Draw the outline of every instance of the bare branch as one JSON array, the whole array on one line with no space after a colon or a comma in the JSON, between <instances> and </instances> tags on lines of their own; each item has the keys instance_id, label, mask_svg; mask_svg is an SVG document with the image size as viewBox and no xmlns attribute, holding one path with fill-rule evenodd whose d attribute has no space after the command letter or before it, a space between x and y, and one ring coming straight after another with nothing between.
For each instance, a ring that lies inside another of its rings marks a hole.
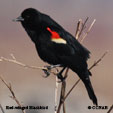
<instances>
[{"instance_id":1,"label":"bare branch","mask_svg":"<svg viewBox=\"0 0 113 113\"><path fill-rule=\"evenodd\" d=\"M105 56L108 52L107 50L99 59L95 62L94 63L89 69L90 71L93 67L97 66L97 65Z\"/></svg>"},{"instance_id":2,"label":"bare branch","mask_svg":"<svg viewBox=\"0 0 113 113\"><path fill-rule=\"evenodd\" d=\"M18 106L22 108L23 107L20 103L16 96L15 95L15 94L11 86L11 84L9 85L0 75L0 78L2 81L6 86L8 88L12 95L11 97L14 101L15 99L15 103L16 102ZM26 113L25 110L23 110L21 109L23 113Z\"/></svg>"},{"instance_id":3,"label":"bare branch","mask_svg":"<svg viewBox=\"0 0 113 113\"><path fill-rule=\"evenodd\" d=\"M57 113L57 106L58 94L58 85L59 87L58 78L56 75L56 81L55 94L55 113Z\"/></svg>"},{"instance_id":4,"label":"bare branch","mask_svg":"<svg viewBox=\"0 0 113 113\"><path fill-rule=\"evenodd\" d=\"M75 38L78 40L80 32L81 32L82 20L83 19L79 19L78 24L77 22L77 27L75 35Z\"/></svg>"},{"instance_id":5,"label":"bare branch","mask_svg":"<svg viewBox=\"0 0 113 113\"><path fill-rule=\"evenodd\" d=\"M50 73L54 75L56 75L58 74L54 71L52 71L53 67L52 69L48 69L47 67L42 67L32 66L28 65L16 60L16 58L12 53L11 55L12 59L10 59L3 57L0 58L0 62L7 61L5 62L10 62L16 64L25 68L35 69L39 69L43 71L44 71L44 73L48 76ZM55 70L59 70L55 67L59 67L60 66L58 66L54 67ZM44 75L43 77L45 77Z\"/></svg>"},{"instance_id":6,"label":"bare branch","mask_svg":"<svg viewBox=\"0 0 113 113\"><path fill-rule=\"evenodd\" d=\"M88 29L87 31L82 38L81 42L83 42L83 41L86 37L90 31L96 21L96 19L94 19L92 23Z\"/></svg>"},{"instance_id":7,"label":"bare branch","mask_svg":"<svg viewBox=\"0 0 113 113\"><path fill-rule=\"evenodd\" d=\"M12 57L12 59L4 58L6 57L1 57L0 59L1 63L3 61L5 61L17 64L18 65L26 68L37 69L48 69L46 67L42 67L32 66L27 65L21 62L17 61L13 54L11 55Z\"/></svg>"},{"instance_id":8,"label":"bare branch","mask_svg":"<svg viewBox=\"0 0 113 113\"><path fill-rule=\"evenodd\" d=\"M80 37L83 31L86 27L86 24L89 18L88 16L82 25L81 31L80 32L78 36L79 37Z\"/></svg>"},{"instance_id":9,"label":"bare branch","mask_svg":"<svg viewBox=\"0 0 113 113\"><path fill-rule=\"evenodd\" d=\"M64 102L66 99L75 87L79 82L80 80L79 78L77 81L68 92L64 98Z\"/></svg>"},{"instance_id":10,"label":"bare branch","mask_svg":"<svg viewBox=\"0 0 113 113\"><path fill-rule=\"evenodd\" d=\"M2 113L6 113L5 112L1 104L0 105L0 106Z\"/></svg>"},{"instance_id":11,"label":"bare branch","mask_svg":"<svg viewBox=\"0 0 113 113\"><path fill-rule=\"evenodd\" d=\"M58 108L57 113L60 113L60 110L62 105L64 101L63 102L65 95L66 83L67 82L63 81L61 87L61 92L59 104ZM65 107L63 108L64 110L65 112ZM65 106L65 105L64 104L64 106Z\"/></svg>"},{"instance_id":12,"label":"bare branch","mask_svg":"<svg viewBox=\"0 0 113 113\"><path fill-rule=\"evenodd\" d=\"M107 113L110 113L113 109L113 104L108 111Z\"/></svg>"}]
</instances>

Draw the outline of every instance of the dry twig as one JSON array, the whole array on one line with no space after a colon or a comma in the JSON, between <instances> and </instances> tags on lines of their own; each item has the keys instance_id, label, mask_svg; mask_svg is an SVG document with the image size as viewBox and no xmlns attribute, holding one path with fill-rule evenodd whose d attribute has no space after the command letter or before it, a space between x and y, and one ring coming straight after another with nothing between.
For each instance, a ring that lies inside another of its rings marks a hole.
<instances>
[{"instance_id":1,"label":"dry twig","mask_svg":"<svg viewBox=\"0 0 113 113\"><path fill-rule=\"evenodd\" d=\"M81 42L83 42L83 41L86 37L90 31L96 21L96 19L94 19L92 23L88 29L87 31L82 38Z\"/></svg>"},{"instance_id":2,"label":"dry twig","mask_svg":"<svg viewBox=\"0 0 113 113\"><path fill-rule=\"evenodd\" d=\"M15 94L11 86L11 84L8 84L0 75L0 78L2 81L6 86L9 90L11 92L12 96L10 96L14 101L15 99L15 103L16 102L18 106L22 108L23 107L15 95ZM23 113L26 113L25 110L23 110L21 109Z\"/></svg>"},{"instance_id":3,"label":"dry twig","mask_svg":"<svg viewBox=\"0 0 113 113\"><path fill-rule=\"evenodd\" d=\"M1 104L0 105L0 106L2 113L6 113L5 112Z\"/></svg>"},{"instance_id":4,"label":"dry twig","mask_svg":"<svg viewBox=\"0 0 113 113\"><path fill-rule=\"evenodd\" d=\"M81 27L82 25L80 32L78 36L79 39L81 35L82 34L84 29L86 28L86 24L89 18L88 16L85 21L83 21L85 22L80 24L82 24Z\"/></svg>"},{"instance_id":5,"label":"dry twig","mask_svg":"<svg viewBox=\"0 0 113 113\"><path fill-rule=\"evenodd\" d=\"M5 62L10 62L16 64L25 68L35 69L39 69L43 71L45 71L43 72L47 75L46 76L50 75L50 73L54 75L57 75L57 72L53 71L51 70L53 69L49 69L46 67L40 67L28 65L16 60L15 56L12 54L11 55L12 59L10 59L3 57L0 58L0 62L7 61ZM59 69L55 68L56 71ZM60 66L55 66L58 67Z\"/></svg>"},{"instance_id":6,"label":"dry twig","mask_svg":"<svg viewBox=\"0 0 113 113\"><path fill-rule=\"evenodd\" d=\"M113 104L108 111L107 113L110 113L113 109Z\"/></svg>"},{"instance_id":7,"label":"dry twig","mask_svg":"<svg viewBox=\"0 0 113 113\"><path fill-rule=\"evenodd\" d=\"M78 24L77 22L77 27L75 35L76 39L78 40L80 32L81 32L82 20L83 19L79 19Z\"/></svg>"}]
</instances>

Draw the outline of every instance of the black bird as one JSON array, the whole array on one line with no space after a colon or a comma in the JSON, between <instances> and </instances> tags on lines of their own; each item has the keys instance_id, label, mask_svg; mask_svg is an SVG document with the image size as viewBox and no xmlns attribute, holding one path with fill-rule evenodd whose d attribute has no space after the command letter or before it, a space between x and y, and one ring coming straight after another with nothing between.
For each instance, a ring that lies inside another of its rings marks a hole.
<instances>
[{"instance_id":1,"label":"black bird","mask_svg":"<svg viewBox=\"0 0 113 113\"><path fill-rule=\"evenodd\" d=\"M14 20L16 21L20 21L25 30L31 39L34 43L39 56L42 60L52 65L59 65L63 68L59 74L58 73L58 78L62 80L63 80L62 73L66 67L70 68L73 71L77 73L80 78L83 82L87 90L89 97L93 102L96 106L97 104L97 99L94 92L93 88L91 84L89 76L91 75L91 73L88 69L87 62L87 60L89 57L90 52L84 47L68 32L56 22L49 16L40 12L37 10L33 8L28 8L23 11L19 17Z\"/></svg>"}]
</instances>

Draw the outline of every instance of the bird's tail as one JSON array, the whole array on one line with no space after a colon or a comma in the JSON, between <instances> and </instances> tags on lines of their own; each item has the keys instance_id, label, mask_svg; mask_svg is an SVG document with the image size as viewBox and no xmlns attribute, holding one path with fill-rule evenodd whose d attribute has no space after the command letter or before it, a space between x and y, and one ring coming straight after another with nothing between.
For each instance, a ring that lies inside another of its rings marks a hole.
<instances>
[{"instance_id":1,"label":"bird's tail","mask_svg":"<svg viewBox=\"0 0 113 113\"><path fill-rule=\"evenodd\" d=\"M93 104L98 105L97 99L92 86L91 84L90 77L92 75L90 71L88 69L84 69L84 72L83 70L77 71L79 70L75 68L71 68L73 71L77 73L80 78L83 82L85 86L90 99L93 101Z\"/></svg>"},{"instance_id":2,"label":"bird's tail","mask_svg":"<svg viewBox=\"0 0 113 113\"><path fill-rule=\"evenodd\" d=\"M98 105L97 99L95 94L91 83L89 75L90 77L92 75L90 71L87 69L85 71L81 73L82 72L77 73L82 81L83 81L84 84L88 93L89 97L93 102L93 104Z\"/></svg>"},{"instance_id":3,"label":"bird's tail","mask_svg":"<svg viewBox=\"0 0 113 113\"><path fill-rule=\"evenodd\" d=\"M98 105L96 96L95 95L93 88L91 84L90 80L86 80L82 82L84 83L88 93L89 97L93 102L93 104Z\"/></svg>"}]
</instances>

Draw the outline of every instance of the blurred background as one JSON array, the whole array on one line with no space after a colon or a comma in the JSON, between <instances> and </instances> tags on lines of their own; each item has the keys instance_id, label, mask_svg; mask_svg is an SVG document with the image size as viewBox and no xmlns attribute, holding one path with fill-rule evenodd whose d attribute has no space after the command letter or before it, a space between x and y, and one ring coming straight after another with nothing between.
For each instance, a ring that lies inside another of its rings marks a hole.
<instances>
[{"instance_id":1,"label":"blurred background","mask_svg":"<svg viewBox=\"0 0 113 113\"><path fill-rule=\"evenodd\" d=\"M91 78L92 83L95 92L97 96L99 105L106 106L110 107L113 102L113 60L112 61L113 55L113 12L112 14L113 8L113 0L60 0L17 0L9 0L11 1L4 0L0 0L0 56L5 56L3 57L11 58L10 54L13 53L17 60L26 64L31 65L42 66L46 65L38 56L33 43L31 41L22 27L20 23L15 23L11 21L20 15L23 10L30 7L38 9L40 11L49 15L54 19L73 35L75 34L76 28L77 23L80 18L84 20L89 16L89 20L87 24L89 26L94 19L96 19L96 22L85 40L84 39L83 45L88 48L91 52L91 57L88 61L89 67L107 50L109 50L109 52L106 56L100 63L99 65L91 70L93 76ZM55 77L56 76L52 75L47 78L43 78L44 73L40 70L26 69L15 64L10 63L6 62L0 62L0 74L6 81L11 83L15 93L17 97L22 103L24 105L44 106L48 106L48 110L30 110L26 113L54 113L54 103L55 81ZM89 110L86 108L90 105L93 105L88 96L85 87L81 81L77 86L72 92L69 96L66 101L66 108L67 112L72 113L104 113L108 110ZM6 110L4 106L14 106L17 104L9 97L10 93L4 84L0 81L0 101L6 113L21 113L21 110ZM76 74L70 71L69 72L69 76L67 80L67 92L79 77Z\"/></svg>"}]
</instances>

